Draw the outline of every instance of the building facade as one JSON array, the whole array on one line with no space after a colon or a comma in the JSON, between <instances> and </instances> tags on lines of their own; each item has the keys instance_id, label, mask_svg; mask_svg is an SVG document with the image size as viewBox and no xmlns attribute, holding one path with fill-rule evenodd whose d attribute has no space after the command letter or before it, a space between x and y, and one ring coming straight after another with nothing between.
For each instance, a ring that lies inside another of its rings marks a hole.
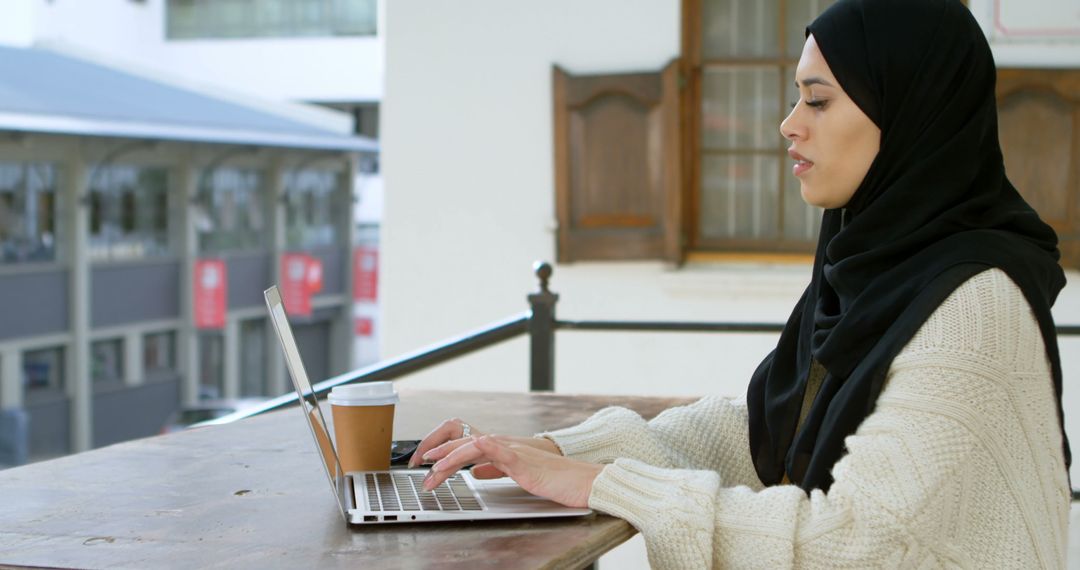
<instances>
[{"instance_id":1,"label":"building facade","mask_svg":"<svg viewBox=\"0 0 1080 570\"><path fill-rule=\"evenodd\" d=\"M20 47L38 46L181 86L198 90L251 107L266 107L277 113L296 113L296 118L337 129L342 119L297 106L283 108L278 102L305 102L346 113L354 133L377 140L383 85L383 2L370 0L107 0L100 2L39 0L10 0L0 21L0 43ZM361 159L353 185L357 198L354 207L354 224L368 264L378 258L382 195L382 185L378 158L374 156ZM355 366L371 363L379 358L379 317L377 287L367 287L355 307ZM376 268L365 282L377 279Z\"/></svg>"},{"instance_id":2,"label":"building facade","mask_svg":"<svg viewBox=\"0 0 1080 570\"><path fill-rule=\"evenodd\" d=\"M293 259L319 273L290 311L311 377L325 378L353 368L353 264L356 227L352 220L354 182L361 162L375 160L375 141L351 135L350 120L333 111L307 109L280 103L280 113L263 104L250 106L50 51L0 47L0 67L8 78L0 104L0 331L0 408L26 418L21 432L5 431L5 440L21 439L29 461L157 433L172 410L205 399L260 397L285 393L288 381L266 318L261 292L271 284L291 285ZM298 120L307 114L320 120Z\"/></svg>"}]
</instances>

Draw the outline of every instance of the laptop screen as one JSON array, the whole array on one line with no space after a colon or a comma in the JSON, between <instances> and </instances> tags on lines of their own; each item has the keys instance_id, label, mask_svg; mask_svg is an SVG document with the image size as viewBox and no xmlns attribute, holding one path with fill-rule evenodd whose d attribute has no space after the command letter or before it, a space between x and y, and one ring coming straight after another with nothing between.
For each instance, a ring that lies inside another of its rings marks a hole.
<instances>
[{"instance_id":1,"label":"laptop screen","mask_svg":"<svg viewBox=\"0 0 1080 570\"><path fill-rule=\"evenodd\" d=\"M287 318L280 294L275 285L263 292L273 325L283 350L285 361L300 403L300 408L310 429L318 449L323 459L323 463L342 516L347 520L345 497L345 480L327 425L304 367Z\"/></svg>"}]
</instances>

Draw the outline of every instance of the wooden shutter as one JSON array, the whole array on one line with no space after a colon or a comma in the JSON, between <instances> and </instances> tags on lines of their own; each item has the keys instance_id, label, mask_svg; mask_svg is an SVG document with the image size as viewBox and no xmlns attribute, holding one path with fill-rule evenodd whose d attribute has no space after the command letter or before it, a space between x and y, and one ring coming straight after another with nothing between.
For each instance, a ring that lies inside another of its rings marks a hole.
<instances>
[{"instance_id":1,"label":"wooden shutter","mask_svg":"<svg viewBox=\"0 0 1080 570\"><path fill-rule=\"evenodd\" d=\"M681 193L678 65L674 61L659 72L604 75L571 75L555 65L553 74L556 201L558 221L557 257L560 262L599 260L662 259L678 262L682 254L681 231Z\"/></svg>"},{"instance_id":2,"label":"wooden shutter","mask_svg":"<svg viewBox=\"0 0 1080 570\"><path fill-rule=\"evenodd\" d=\"M999 69L997 93L999 120L999 134L1005 161L1007 175L1023 196L1059 234L1063 267L1080 268L1080 70Z\"/></svg>"}]
</instances>

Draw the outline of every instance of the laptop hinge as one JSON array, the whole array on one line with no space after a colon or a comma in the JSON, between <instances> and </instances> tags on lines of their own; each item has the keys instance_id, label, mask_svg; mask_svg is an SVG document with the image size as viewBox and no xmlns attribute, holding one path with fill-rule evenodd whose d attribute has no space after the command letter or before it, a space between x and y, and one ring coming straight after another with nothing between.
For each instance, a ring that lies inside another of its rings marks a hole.
<instances>
[{"instance_id":1,"label":"laptop hinge","mask_svg":"<svg viewBox=\"0 0 1080 570\"><path fill-rule=\"evenodd\" d=\"M351 475L346 474L344 477L344 487L343 492L346 505L346 512L352 511L358 507L358 503L356 502L354 481Z\"/></svg>"}]
</instances>

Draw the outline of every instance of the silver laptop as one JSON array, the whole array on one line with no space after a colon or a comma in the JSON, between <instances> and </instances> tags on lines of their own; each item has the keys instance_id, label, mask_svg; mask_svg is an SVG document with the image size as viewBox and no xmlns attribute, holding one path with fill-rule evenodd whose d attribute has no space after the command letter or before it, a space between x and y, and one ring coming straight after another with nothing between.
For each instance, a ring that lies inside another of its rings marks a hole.
<instances>
[{"instance_id":1,"label":"silver laptop","mask_svg":"<svg viewBox=\"0 0 1080 570\"><path fill-rule=\"evenodd\" d=\"M274 286L264 292L272 323L277 333L302 411L312 434L341 513L346 522L357 525L462 520L503 519L579 516L591 514L591 510L566 507L554 502L528 493L509 478L486 480L475 479L468 471L461 471L430 492L422 490L422 482L427 469L398 469L374 472L342 472L334 444L304 367L290 327L278 288Z\"/></svg>"}]
</instances>

